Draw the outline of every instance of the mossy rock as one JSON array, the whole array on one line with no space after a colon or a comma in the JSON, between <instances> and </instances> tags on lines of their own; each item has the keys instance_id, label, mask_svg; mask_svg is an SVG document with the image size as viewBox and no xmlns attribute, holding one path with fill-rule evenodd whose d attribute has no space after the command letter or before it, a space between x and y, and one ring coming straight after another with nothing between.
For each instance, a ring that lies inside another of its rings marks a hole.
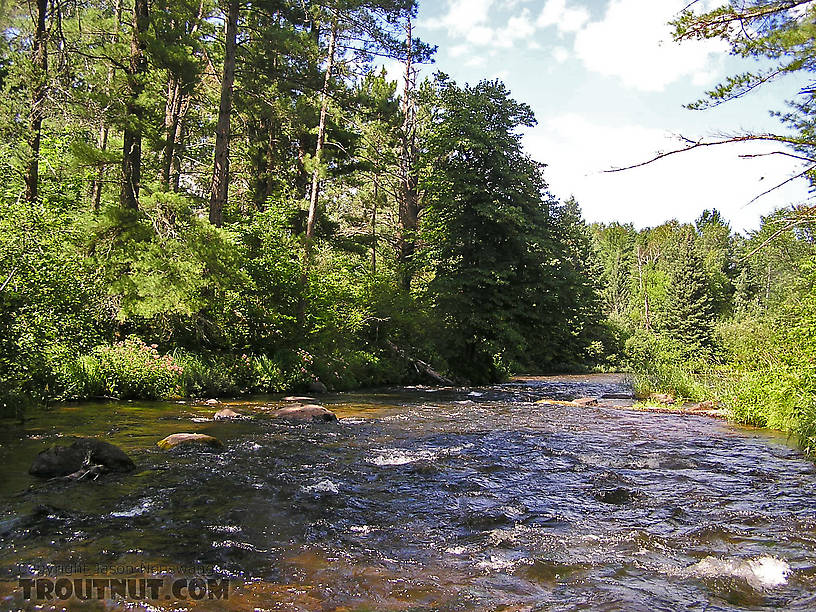
<instances>
[{"instance_id":1,"label":"mossy rock","mask_svg":"<svg viewBox=\"0 0 816 612\"><path fill-rule=\"evenodd\" d=\"M224 445L221 441L214 437L205 434L185 433L177 433L166 437L156 444L163 450L170 450L179 446L196 445L205 446L214 449L222 449Z\"/></svg>"}]
</instances>

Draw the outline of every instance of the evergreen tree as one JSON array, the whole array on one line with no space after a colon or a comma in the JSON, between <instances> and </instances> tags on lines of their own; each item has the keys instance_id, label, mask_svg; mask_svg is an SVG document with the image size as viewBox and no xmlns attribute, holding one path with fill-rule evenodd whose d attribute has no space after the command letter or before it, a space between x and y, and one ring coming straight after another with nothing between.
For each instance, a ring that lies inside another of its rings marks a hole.
<instances>
[{"instance_id":1,"label":"evergreen tree","mask_svg":"<svg viewBox=\"0 0 816 612\"><path fill-rule=\"evenodd\" d=\"M579 204L573 197L562 203L548 202L544 237L550 249L549 257L542 259L538 278L530 279L531 296L523 302L527 308L537 304L531 309L534 317L525 333L524 362L530 371L569 371L586 365L603 352L603 348L598 345L603 335L601 328L603 304L601 290L602 267L589 229L583 218Z\"/></svg>"},{"instance_id":2,"label":"evergreen tree","mask_svg":"<svg viewBox=\"0 0 816 612\"><path fill-rule=\"evenodd\" d=\"M602 263L602 290L606 312L611 316L619 318L625 314L629 307L632 284L632 270L635 251L634 247L636 232L631 224L623 225L616 223L605 225L596 225L593 229L598 252Z\"/></svg>"},{"instance_id":3,"label":"evergreen tree","mask_svg":"<svg viewBox=\"0 0 816 612\"><path fill-rule=\"evenodd\" d=\"M598 293L591 279L594 270L591 240L574 201L560 207L547 196L540 166L523 152L518 129L536 122L529 107L514 101L501 83L484 81L474 86L459 87L442 76L437 83L436 109L428 141L423 184L427 205L422 229L432 274L427 292L444 327L444 353L453 371L474 381L497 380L509 363L523 363L538 369L580 360L581 344L587 336L587 312L597 312Z\"/></svg>"},{"instance_id":4,"label":"evergreen tree","mask_svg":"<svg viewBox=\"0 0 816 612\"><path fill-rule=\"evenodd\" d=\"M713 325L715 318L703 261L696 247L694 234L686 228L678 234L670 260L666 302L663 317L663 331L669 334L672 339L678 341L687 354L692 355L696 352L710 350L713 344Z\"/></svg>"},{"instance_id":5,"label":"evergreen tree","mask_svg":"<svg viewBox=\"0 0 816 612\"><path fill-rule=\"evenodd\" d=\"M733 280L734 275L732 251L733 247L731 228L718 211L714 209L704 211L695 223L697 234L695 243L701 257L708 283L708 291L711 298L712 310L719 315L724 315L730 313L734 288Z\"/></svg>"}]
</instances>

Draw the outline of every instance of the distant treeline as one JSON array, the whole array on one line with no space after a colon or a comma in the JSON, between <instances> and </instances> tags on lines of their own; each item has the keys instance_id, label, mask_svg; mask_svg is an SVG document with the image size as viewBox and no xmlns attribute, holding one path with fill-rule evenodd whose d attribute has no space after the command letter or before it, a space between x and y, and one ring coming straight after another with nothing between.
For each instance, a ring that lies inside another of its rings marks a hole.
<instances>
[{"instance_id":1,"label":"distant treeline","mask_svg":"<svg viewBox=\"0 0 816 612\"><path fill-rule=\"evenodd\" d=\"M786 430L798 435L807 449L816 447L816 357L816 223L788 209L764 217L759 229L744 236L733 233L716 210L703 213L694 225L674 222L637 232L631 225L611 224L592 227L604 269L603 297L606 311L621 340L618 347L624 363L638 374L636 381L641 395L659 392L697 401L716 400L741 422Z\"/></svg>"}]
</instances>

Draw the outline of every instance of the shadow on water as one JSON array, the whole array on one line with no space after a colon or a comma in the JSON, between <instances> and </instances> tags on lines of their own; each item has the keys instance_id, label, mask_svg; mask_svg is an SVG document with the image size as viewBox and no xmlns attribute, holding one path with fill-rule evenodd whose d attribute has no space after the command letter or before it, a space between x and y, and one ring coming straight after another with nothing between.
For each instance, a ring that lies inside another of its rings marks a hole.
<instances>
[{"instance_id":1,"label":"shadow on water","mask_svg":"<svg viewBox=\"0 0 816 612\"><path fill-rule=\"evenodd\" d=\"M535 404L536 399L627 394L626 382L617 376L535 377L493 387L473 389L405 389L327 396L324 402L342 418L338 424L293 425L275 421L267 414L276 397L229 402L230 407L252 417L238 422L212 422L214 407L203 404L118 402L64 406L35 416L23 426L5 422L0 432L0 609L33 609L42 602L22 600L18 575L110 576L119 570L141 578L162 569L175 578L199 574L230 579L229 601L172 597L148 602L67 602L72 609L127 609L322 610L584 610L773 609L810 610L816 608L816 469L781 437L699 417L647 414L616 409ZM26 472L37 452L73 436L95 436L126 449L139 467L134 473L78 482L36 480ZM182 431L214 435L226 444L222 452L181 449L162 453L155 443L166 435Z\"/></svg>"}]
</instances>

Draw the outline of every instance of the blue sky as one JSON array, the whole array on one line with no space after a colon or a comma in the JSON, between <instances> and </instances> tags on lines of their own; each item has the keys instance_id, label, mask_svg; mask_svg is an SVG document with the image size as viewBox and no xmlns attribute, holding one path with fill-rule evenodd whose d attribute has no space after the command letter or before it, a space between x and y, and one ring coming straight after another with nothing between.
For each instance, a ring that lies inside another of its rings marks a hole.
<instances>
[{"instance_id":1,"label":"blue sky","mask_svg":"<svg viewBox=\"0 0 816 612\"><path fill-rule=\"evenodd\" d=\"M676 133L695 139L723 132L782 130L778 122L767 113L769 109L784 109L784 100L792 98L803 84L790 79L708 112L685 110L682 105L695 100L726 75L754 67L753 61L730 57L719 40L674 44L667 23L689 0L421 0L415 31L422 39L439 47L434 65L425 69L425 75L439 69L461 83L500 77L516 98L531 105L540 123L525 134L525 147L534 158L548 164L546 175L552 192L561 199L575 194L588 220L632 222L638 227L653 226L673 217L690 222L705 208L719 208L737 231L756 228L760 216L777 207L805 200L808 185L801 179L754 203L750 199L796 173L796 161L774 154L742 160L740 154L772 153L780 148L770 145L732 145L677 155L643 168L609 175L602 170L644 161L658 151L677 149Z\"/></svg>"}]
</instances>

